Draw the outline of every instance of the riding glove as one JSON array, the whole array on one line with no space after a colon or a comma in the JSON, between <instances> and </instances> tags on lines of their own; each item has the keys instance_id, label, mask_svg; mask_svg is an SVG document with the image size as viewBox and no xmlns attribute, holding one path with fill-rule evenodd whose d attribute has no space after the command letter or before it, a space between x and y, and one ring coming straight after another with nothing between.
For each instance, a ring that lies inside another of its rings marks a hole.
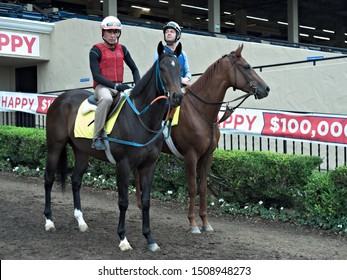
<instances>
[{"instance_id":1,"label":"riding glove","mask_svg":"<svg viewBox=\"0 0 347 280\"><path fill-rule=\"evenodd\" d=\"M126 84L121 84L121 83L119 84L115 84L115 89L118 91L124 91L130 88L130 86Z\"/></svg>"}]
</instances>

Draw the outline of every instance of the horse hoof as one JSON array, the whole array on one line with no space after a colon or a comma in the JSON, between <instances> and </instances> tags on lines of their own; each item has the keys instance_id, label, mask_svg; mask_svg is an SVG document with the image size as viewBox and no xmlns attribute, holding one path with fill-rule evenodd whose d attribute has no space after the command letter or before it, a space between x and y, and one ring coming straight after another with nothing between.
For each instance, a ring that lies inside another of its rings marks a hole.
<instances>
[{"instance_id":1,"label":"horse hoof","mask_svg":"<svg viewBox=\"0 0 347 280\"><path fill-rule=\"evenodd\" d=\"M194 234L200 234L201 232L199 228L200 227L195 226L197 227L192 227L191 229L191 233Z\"/></svg>"},{"instance_id":2,"label":"horse hoof","mask_svg":"<svg viewBox=\"0 0 347 280\"><path fill-rule=\"evenodd\" d=\"M147 245L147 249L150 251L155 252L160 250L160 247L156 244L158 243L152 243L154 244L149 244Z\"/></svg>"},{"instance_id":3,"label":"horse hoof","mask_svg":"<svg viewBox=\"0 0 347 280\"><path fill-rule=\"evenodd\" d=\"M210 232L214 231L211 225L209 223L208 225L202 226L202 230L205 232Z\"/></svg>"},{"instance_id":4,"label":"horse hoof","mask_svg":"<svg viewBox=\"0 0 347 280\"><path fill-rule=\"evenodd\" d=\"M47 231L55 231L55 227L53 222L50 220L46 220L45 229Z\"/></svg>"},{"instance_id":5,"label":"horse hoof","mask_svg":"<svg viewBox=\"0 0 347 280\"><path fill-rule=\"evenodd\" d=\"M125 237L120 243L119 245L119 249L123 252L125 251L132 250L132 248L130 244Z\"/></svg>"},{"instance_id":6,"label":"horse hoof","mask_svg":"<svg viewBox=\"0 0 347 280\"><path fill-rule=\"evenodd\" d=\"M80 224L79 227L79 231L82 232L86 232L88 230L88 226L85 222L85 224Z\"/></svg>"}]
</instances>

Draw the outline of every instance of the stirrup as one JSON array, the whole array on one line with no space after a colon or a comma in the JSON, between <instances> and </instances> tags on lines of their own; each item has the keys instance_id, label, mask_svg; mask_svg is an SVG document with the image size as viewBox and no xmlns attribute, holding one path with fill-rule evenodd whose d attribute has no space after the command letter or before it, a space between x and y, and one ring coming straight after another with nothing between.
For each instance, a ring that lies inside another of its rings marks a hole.
<instances>
[{"instance_id":1,"label":"stirrup","mask_svg":"<svg viewBox=\"0 0 347 280\"><path fill-rule=\"evenodd\" d=\"M97 150L106 150L106 147L104 141L101 137L96 138L94 141L93 139L92 148L95 148Z\"/></svg>"}]
</instances>

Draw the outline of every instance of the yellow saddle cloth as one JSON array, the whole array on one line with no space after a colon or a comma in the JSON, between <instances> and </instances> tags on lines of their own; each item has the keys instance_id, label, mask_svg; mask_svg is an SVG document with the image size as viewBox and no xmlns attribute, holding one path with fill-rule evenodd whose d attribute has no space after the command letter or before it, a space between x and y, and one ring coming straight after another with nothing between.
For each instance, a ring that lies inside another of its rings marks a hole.
<instances>
[{"instance_id":1,"label":"yellow saddle cloth","mask_svg":"<svg viewBox=\"0 0 347 280\"><path fill-rule=\"evenodd\" d=\"M94 133L94 125L95 111L93 110L87 113L83 114L82 112L84 108L88 102L87 98L85 101L83 101L79 108L75 122L74 133L75 138L82 138L93 139ZM109 135L112 130L120 112L126 100L125 98L120 105L117 110L106 123L106 134ZM177 107L175 111L171 125L174 126L178 124L179 115L180 107Z\"/></svg>"},{"instance_id":2,"label":"yellow saddle cloth","mask_svg":"<svg viewBox=\"0 0 347 280\"><path fill-rule=\"evenodd\" d=\"M83 109L86 105L88 102L87 98L80 106L76 117L74 130L74 134L76 138L84 138L93 139L94 133L94 126L95 110L87 112L89 113L82 114ZM126 100L125 98L120 105L117 110L106 123L106 135L110 134L118 116L120 111L124 104Z\"/></svg>"}]
</instances>

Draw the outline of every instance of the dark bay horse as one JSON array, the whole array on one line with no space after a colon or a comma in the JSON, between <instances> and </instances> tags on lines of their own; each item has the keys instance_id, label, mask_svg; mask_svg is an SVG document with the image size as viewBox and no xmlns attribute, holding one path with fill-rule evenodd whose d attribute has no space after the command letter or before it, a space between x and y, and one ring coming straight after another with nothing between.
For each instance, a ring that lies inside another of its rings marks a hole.
<instances>
[{"instance_id":1,"label":"dark bay horse","mask_svg":"<svg viewBox=\"0 0 347 280\"><path fill-rule=\"evenodd\" d=\"M120 239L119 247L123 251L132 249L125 235L125 217L128 206L128 189L130 172L136 167L139 172L139 179L142 191L141 201L143 222L142 231L147 241L148 250L155 251L160 249L151 234L149 213L150 203L150 192L154 174L156 161L161 151L163 140L161 133L161 124L165 111L166 100L169 100L172 106L180 105L183 97L180 85L180 76L181 68L177 59L182 49L180 44L176 47L175 56L163 53L163 46L160 41L157 49L159 58L142 78L132 91L131 100L125 103L111 132L108 136L111 153L116 161L116 175L118 191L119 222L117 231ZM45 207L44 212L46 219L45 227L47 231L56 229L52 220L51 199L51 191L55 178L55 171L59 173L62 186L64 187L67 176L67 144L70 144L74 152L75 160L72 176L72 187L74 206L74 215L77 220L80 231L86 231L88 227L83 218L80 199L80 191L83 174L87 171L89 155L103 161L108 161L104 151L98 151L91 148L91 139L75 138L74 133L75 120L80 104L90 96L90 92L82 90L73 90L65 92L56 98L48 110L46 122L47 152L47 158L45 174ZM140 144L135 147L127 142ZM146 111L142 115L136 112ZM117 140L126 142L126 144L117 142ZM149 110L144 110L147 106Z\"/></svg>"},{"instance_id":2,"label":"dark bay horse","mask_svg":"<svg viewBox=\"0 0 347 280\"><path fill-rule=\"evenodd\" d=\"M186 92L181 105L178 125L172 127L171 136L174 145L184 161L186 177L188 185L188 192L190 200L189 207L188 218L190 222L190 229L192 233L201 233L200 229L197 224L195 217L195 200L197 192L197 181L200 197L199 214L202 220L202 231L214 231L207 219L207 178L211 165L212 155L217 146L220 135L217 118L222 105L230 102L223 102L228 88L233 87L234 90L238 89L248 93L243 96L243 100L252 95L258 100L267 96L270 90L268 86L258 75L251 66L241 55L243 44L237 48L237 50L225 55L209 66L205 72L190 86L186 88ZM141 193L139 184L137 183L138 175L135 169L134 176L138 199L138 205L141 206L141 202L138 197ZM161 151L167 153L172 153L165 142ZM229 113L233 112L227 106Z\"/></svg>"}]
</instances>

